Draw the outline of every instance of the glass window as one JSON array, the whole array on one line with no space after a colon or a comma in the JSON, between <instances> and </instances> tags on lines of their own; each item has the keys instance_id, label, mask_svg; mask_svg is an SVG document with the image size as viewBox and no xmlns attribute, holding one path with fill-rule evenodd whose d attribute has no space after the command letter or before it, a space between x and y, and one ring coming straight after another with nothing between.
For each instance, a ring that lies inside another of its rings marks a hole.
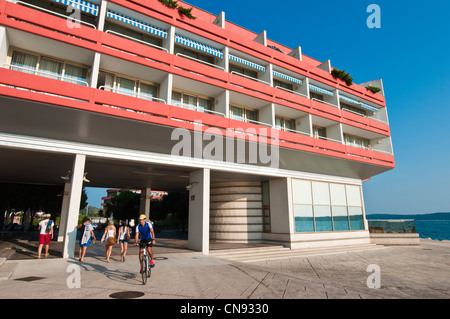
<instances>
[{"instance_id":1,"label":"glass window","mask_svg":"<svg viewBox=\"0 0 450 319\"><path fill-rule=\"evenodd\" d=\"M194 109L194 111L197 107L197 97L185 94L183 94L183 107L190 109Z\"/></svg>"},{"instance_id":2,"label":"glass window","mask_svg":"<svg viewBox=\"0 0 450 319\"><path fill-rule=\"evenodd\" d=\"M349 216L350 224L350 229L353 230L364 230L364 224L363 220L362 207L348 207Z\"/></svg>"},{"instance_id":3,"label":"glass window","mask_svg":"<svg viewBox=\"0 0 450 319\"><path fill-rule=\"evenodd\" d=\"M324 98L322 94L320 94L313 92L310 91L310 98L313 99L313 98L321 101L324 101Z\"/></svg>"},{"instance_id":4,"label":"glass window","mask_svg":"<svg viewBox=\"0 0 450 319\"><path fill-rule=\"evenodd\" d=\"M238 107L232 106L231 109L231 118L236 120L243 121L244 119L244 111L243 109Z\"/></svg>"},{"instance_id":5,"label":"glass window","mask_svg":"<svg viewBox=\"0 0 450 319\"><path fill-rule=\"evenodd\" d=\"M346 185L347 201L348 206L357 206L361 207L362 205L361 198L360 187L359 186L351 185Z\"/></svg>"},{"instance_id":6,"label":"glass window","mask_svg":"<svg viewBox=\"0 0 450 319\"><path fill-rule=\"evenodd\" d=\"M172 105L179 107L183 106L182 105L182 94L178 92L174 91L172 93Z\"/></svg>"},{"instance_id":7,"label":"glass window","mask_svg":"<svg viewBox=\"0 0 450 319\"><path fill-rule=\"evenodd\" d=\"M277 80L274 79L273 82L273 86L275 87L279 87L287 89L291 91L293 91L293 85L289 83L287 83Z\"/></svg>"},{"instance_id":8,"label":"glass window","mask_svg":"<svg viewBox=\"0 0 450 319\"><path fill-rule=\"evenodd\" d=\"M230 64L229 67L230 72L234 72L232 71L248 76L256 79L258 78L258 74L257 72L252 70L246 69L245 68Z\"/></svg>"},{"instance_id":9,"label":"glass window","mask_svg":"<svg viewBox=\"0 0 450 319\"><path fill-rule=\"evenodd\" d=\"M63 63L43 57L41 57L39 63L39 75L50 78L54 79L61 80L62 71L63 67Z\"/></svg>"},{"instance_id":10,"label":"glass window","mask_svg":"<svg viewBox=\"0 0 450 319\"><path fill-rule=\"evenodd\" d=\"M12 70L21 71L21 72L34 74L35 72L38 59L38 56L16 51L13 51L11 63L12 66L18 66L16 67L11 67Z\"/></svg>"},{"instance_id":11,"label":"glass window","mask_svg":"<svg viewBox=\"0 0 450 319\"><path fill-rule=\"evenodd\" d=\"M132 96L135 96L135 90L134 92L135 85L135 81L133 80L128 79L119 77L117 77L116 82L116 88L119 90L115 91L121 94Z\"/></svg>"},{"instance_id":12,"label":"glass window","mask_svg":"<svg viewBox=\"0 0 450 319\"><path fill-rule=\"evenodd\" d=\"M314 205L330 205L330 202L329 187L328 183L322 182L312 182L313 197L313 201Z\"/></svg>"},{"instance_id":13,"label":"glass window","mask_svg":"<svg viewBox=\"0 0 450 319\"><path fill-rule=\"evenodd\" d=\"M323 127L313 126L314 136L316 138L326 138L326 128Z\"/></svg>"},{"instance_id":14,"label":"glass window","mask_svg":"<svg viewBox=\"0 0 450 319\"><path fill-rule=\"evenodd\" d=\"M157 87L144 83L140 83L139 86L139 98L148 99L148 100L152 100L152 98L157 96Z\"/></svg>"},{"instance_id":15,"label":"glass window","mask_svg":"<svg viewBox=\"0 0 450 319\"><path fill-rule=\"evenodd\" d=\"M331 205L338 206L345 206L347 205L346 196L345 185L343 184L338 184L330 183L330 189Z\"/></svg>"},{"instance_id":16,"label":"glass window","mask_svg":"<svg viewBox=\"0 0 450 319\"><path fill-rule=\"evenodd\" d=\"M284 130L295 130L295 122L294 120L278 117L276 117L275 120L275 126L277 129Z\"/></svg>"},{"instance_id":17,"label":"glass window","mask_svg":"<svg viewBox=\"0 0 450 319\"><path fill-rule=\"evenodd\" d=\"M257 111L246 109L245 112L246 116L246 120L249 121L257 121Z\"/></svg>"},{"instance_id":18,"label":"glass window","mask_svg":"<svg viewBox=\"0 0 450 319\"><path fill-rule=\"evenodd\" d=\"M312 205L294 205L294 212L295 228L295 232L314 232L314 225L313 212Z\"/></svg>"},{"instance_id":19,"label":"glass window","mask_svg":"<svg viewBox=\"0 0 450 319\"><path fill-rule=\"evenodd\" d=\"M295 130L295 121L293 120L284 119L285 129L294 130Z\"/></svg>"},{"instance_id":20,"label":"glass window","mask_svg":"<svg viewBox=\"0 0 450 319\"><path fill-rule=\"evenodd\" d=\"M332 226L331 211L330 206L314 206L315 229L317 232L322 231L331 231L333 230Z\"/></svg>"},{"instance_id":21,"label":"glass window","mask_svg":"<svg viewBox=\"0 0 450 319\"><path fill-rule=\"evenodd\" d=\"M200 98L199 96L198 101L198 105L199 111L204 112L206 110L212 110L212 100L208 99Z\"/></svg>"},{"instance_id":22,"label":"glass window","mask_svg":"<svg viewBox=\"0 0 450 319\"><path fill-rule=\"evenodd\" d=\"M293 179L292 181L293 193L293 198L294 204L307 204L312 205L312 199L311 182L309 181Z\"/></svg>"},{"instance_id":23,"label":"glass window","mask_svg":"<svg viewBox=\"0 0 450 319\"><path fill-rule=\"evenodd\" d=\"M332 211L333 221L334 231L348 231L349 229L349 221L348 217L347 208L346 206L332 206Z\"/></svg>"},{"instance_id":24,"label":"glass window","mask_svg":"<svg viewBox=\"0 0 450 319\"><path fill-rule=\"evenodd\" d=\"M282 118L280 118L276 117L275 120L275 126L277 129L281 129L281 131L284 127L283 123L284 125L284 122Z\"/></svg>"},{"instance_id":25,"label":"glass window","mask_svg":"<svg viewBox=\"0 0 450 319\"><path fill-rule=\"evenodd\" d=\"M64 81L77 84L86 85L87 85L86 81L87 75L87 70L88 69L77 66L69 64L66 64L65 69Z\"/></svg>"}]
</instances>

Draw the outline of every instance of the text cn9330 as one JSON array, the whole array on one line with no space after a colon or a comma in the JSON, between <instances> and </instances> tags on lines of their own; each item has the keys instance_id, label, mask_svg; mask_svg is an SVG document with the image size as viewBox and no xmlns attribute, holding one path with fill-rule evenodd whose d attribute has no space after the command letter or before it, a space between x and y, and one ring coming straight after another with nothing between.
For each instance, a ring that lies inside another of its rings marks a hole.
<instances>
[{"instance_id":1,"label":"text cn9330","mask_svg":"<svg viewBox=\"0 0 450 319\"><path fill-rule=\"evenodd\" d=\"M269 314L269 305L265 303L226 303L223 307L215 305L200 305L188 303L186 305L182 305L180 309L180 314L196 314L205 315L209 317L215 314L231 314L235 315L242 314Z\"/></svg>"}]
</instances>

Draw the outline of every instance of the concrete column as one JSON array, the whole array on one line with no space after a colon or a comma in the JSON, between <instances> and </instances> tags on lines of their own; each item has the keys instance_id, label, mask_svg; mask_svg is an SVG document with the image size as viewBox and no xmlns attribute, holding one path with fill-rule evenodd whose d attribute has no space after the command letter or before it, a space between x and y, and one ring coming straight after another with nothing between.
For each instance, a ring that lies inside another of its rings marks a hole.
<instances>
[{"instance_id":1,"label":"concrete column","mask_svg":"<svg viewBox=\"0 0 450 319\"><path fill-rule=\"evenodd\" d=\"M101 3L99 10L98 17L98 30L103 31L104 31L105 20L106 18L107 13L107 9L108 1L104 0L102 0Z\"/></svg>"},{"instance_id":2,"label":"concrete column","mask_svg":"<svg viewBox=\"0 0 450 319\"><path fill-rule=\"evenodd\" d=\"M100 66L101 53L95 52L94 59L91 70L90 77L90 86L93 88L97 88L98 78Z\"/></svg>"},{"instance_id":3,"label":"concrete column","mask_svg":"<svg viewBox=\"0 0 450 319\"><path fill-rule=\"evenodd\" d=\"M63 252L63 258L74 258L76 240L78 219L82 191L84 170L86 158L86 156L77 154L74 161L72 172L72 178L70 186L70 197L68 205L68 213L64 235Z\"/></svg>"},{"instance_id":4,"label":"concrete column","mask_svg":"<svg viewBox=\"0 0 450 319\"><path fill-rule=\"evenodd\" d=\"M143 214L146 215L147 220L149 220L150 216L150 212L151 192L151 188L146 188L141 190L140 207L139 215Z\"/></svg>"},{"instance_id":5,"label":"concrete column","mask_svg":"<svg viewBox=\"0 0 450 319\"><path fill-rule=\"evenodd\" d=\"M57 241L59 242L63 242L66 229L66 225L68 214L68 208L70 196L70 185L72 185L68 182L69 183L65 183L63 194L63 197L61 211L61 215L59 228Z\"/></svg>"},{"instance_id":6,"label":"concrete column","mask_svg":"<svg viewBox=\"0 0 450 319\"><path fill-rule=\"evenodd\" d=\"M188 248L200 251L205 255L209 255L209 223L210 215L209 217L210 185L210 169L202 169L191 172L190 178L189 205L189 221Z\"/></svg>"}]
</instances>

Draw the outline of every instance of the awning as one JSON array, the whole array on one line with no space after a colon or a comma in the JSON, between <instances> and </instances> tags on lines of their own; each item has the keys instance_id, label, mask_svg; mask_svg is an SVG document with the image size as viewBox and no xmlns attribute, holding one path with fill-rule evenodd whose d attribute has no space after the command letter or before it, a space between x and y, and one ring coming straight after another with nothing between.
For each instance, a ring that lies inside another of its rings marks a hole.
<instances>
[{"instance_id":1,"label":"awning","mask_svg":"<svg viewBox=\"0 0 450 319\"><path fill-rule=\"evenodd\" d=\"M253 68L259 70L263 72L265 72L265 67L264 67L260 65L249 61L238 57L233 55L229 54L229 60L231 60L239 63Z\"/></svg>"},{"instance_id":2,"label":"awning","mask_svg":"<svg viewBox=\"0 0 450 319\"><path fill-rule=\"evenodd\" d=\"M339 98L344 101L355 104L358 104L359 106L360 102L350 98L343 95L339 95Z\"/></svg>"},{"instance_id":3,"label":"awning","mask_svg":"<svg viewBox=\"0 0 450 319\"><path fill-rule=\"evenodd\" d=\"M360 106L364 108L373 112L377 112L378 110L377 108L370 106L361 102L360 103L359 102Z\"/></svg>"},{"instance_id":4,"label":"awning","mask_svg":"<svg viewBox=\"0 0 450 319\"><path fill-rule=\"evenodd\" d=\"M107 17L109 18L113 18L119 21L121 21L139 28L152 34L163 38L167 38L167 32L164 30L141 21L139 21L133 18L128 17L108 9L107 13Z\"/></svg>"},{"instance_id":5,"label":"awning","mask_svg":"<svg viewBox=\"0 0 450 319\"><path fill-rule=\"evenodd\" d=\"M98 5L89 2L84 0L53 0L54 2L61 3L65 5L70 5L77 9L93 15L96 16L98 15Z\"/></svg>"},{"instance_id":6,"label":"awning","mask_svg":"<svg viewBox=\"0 0 450 319\"><path fill-rule=\"evenodd\" d=\"M286 75L277 71L273 71L273 75L275 76L286 80L297 84L302 85L302 80L300 80L296 78Z\"/></svg>"},{"instance_id":7,"label":"awning","mask_svg":"<svg viewBox=\"0 0 450 319\"><path fill-rule=\"evenodd\" d=\"M175 34L175 42L179 43L186 46L199 50L217 57L221 58L223 57L223 53L218 49L214 48L210 46L196 41L177 34Z\"/></svg>"},{"instance_id":8,"label":"awning","mask_svg":"<svg viewBox=\"0 0 450 319\"><path fill-rule=\"evenodd\" d=\"M344 101L355 104L359 105L364 108L373 112L377 112L378 110L377 108L373 107L358 101L343 95L339 95L339 98Z\"/></svg>"},{"instance_id":9,"label":"awning","mask_svg":"<svg viewBox=\"0 0 450 319\"><path fill-rule=\"evenodd\" d=\"M309 88L317 92L332 96L334 96L334 93L330 91L316 86L311 84L309 84Z\"/></svg>"}]
</instances>

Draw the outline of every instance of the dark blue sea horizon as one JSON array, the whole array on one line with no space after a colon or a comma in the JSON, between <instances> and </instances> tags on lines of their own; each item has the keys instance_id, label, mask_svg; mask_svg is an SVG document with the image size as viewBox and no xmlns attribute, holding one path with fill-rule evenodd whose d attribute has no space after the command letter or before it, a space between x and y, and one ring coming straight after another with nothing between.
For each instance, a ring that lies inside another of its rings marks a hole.
<instances>
[{"instance_id":1,"label":"dark blue sea horizon","mask_svg":"<svg viewBox=\"0 0 450 319\"><path fill-rule=\"evenodd\" d=\"M450 240L450 220L415 220L416 233L419 233L419 238L428 238L436 240Z\"/></svg>"}]
</instances>

